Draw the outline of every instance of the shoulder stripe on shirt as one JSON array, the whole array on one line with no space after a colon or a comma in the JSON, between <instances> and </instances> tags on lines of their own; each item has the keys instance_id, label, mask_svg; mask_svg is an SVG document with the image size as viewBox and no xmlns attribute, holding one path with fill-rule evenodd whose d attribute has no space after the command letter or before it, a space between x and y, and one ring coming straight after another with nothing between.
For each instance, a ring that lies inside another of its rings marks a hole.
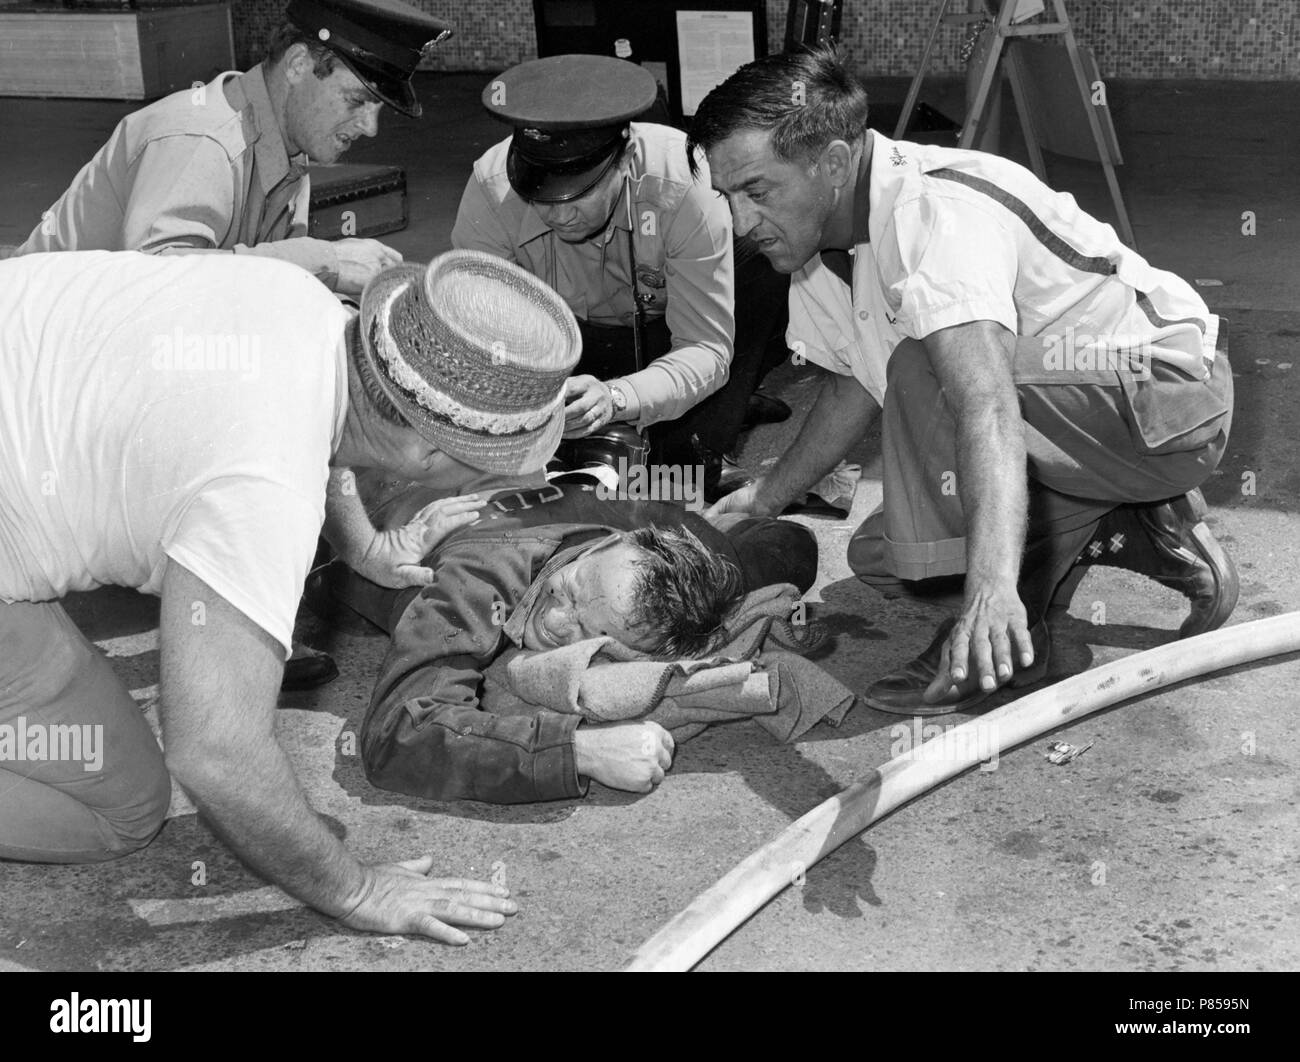
<instances>
[{"instance_id":1,"label":"shoulder stripe on shirt","mask_svg":"<svg viewBox=\"0 0 1300 1062\"><path fill-rule=\"evenodd\" d=\"M1053 232L1023 201L989 181L963 172L944 168L927 172L926 176L934 177L959 183L987 195L1017 216L1046 248L1073 268L1086 272L1110 275L1115 273L1116 267L1108 258L1084 256Z\"/></svg>"},{"instance_id":2,"label":"shoulder stripe on shirt","mask_svg":"<svg viewBox=\"0 0 1300 1062\"><path fill-rule=\"evenodd\" d=\"M1151 323L1158 327L1167 327L1175 325L1188 324L1195 324L1203 335L1206 331L1207 324L1203 319L1194 317L1172 320L1163 318L1155 309L1148 295L1143 292L1136 292L1136 303Z\"/></svg>"}]
</instances>

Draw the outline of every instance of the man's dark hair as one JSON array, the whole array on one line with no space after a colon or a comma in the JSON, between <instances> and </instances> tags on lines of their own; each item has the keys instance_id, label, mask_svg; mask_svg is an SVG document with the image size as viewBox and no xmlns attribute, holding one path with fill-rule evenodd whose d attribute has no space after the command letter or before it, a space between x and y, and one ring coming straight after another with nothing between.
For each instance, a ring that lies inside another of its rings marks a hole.
<instances>
[{"instance_id":1,"label":"man's dark hair","mask_svg":"<svg viewBox=\"0 0 1300 1062\"><path fill-rule=\"evenodd\" d=\"M396 426L410 428L410 423L390 398L377 379L363 345L358 319L354 319L349 325L347 333L347 345L348 355L360 381L365 401L381 419ZM353 401L358 396L350 396Z\"/></svg>"},{"instance_id":2,"label":"man's dark hair","mask_svg":"<svg viewBox=\"0 0 1300 1062\"><path fill-rule=\"evenodd\" d=\"M640 550L634 594L636 603L628 620L633 629L645 631L651 640L650 655L667 659L694 658L707 654L721 642L725 618L744 592L740 572L730 560L711 551L693 532L650 526L623 533L622 541Z\"/></svg>"},{"instance_id":3,"label":"man's dark hair","mask_svg":"<svg viewBox=\"0 0 1300 1062\"><path fill-rule=\"evenodd\" d=\"M318 79L325 79L334 71L339 60L337 55L318 40L290 22L284 22L273 33L267 46L265 61L268 65L279 61L292 45L299 43L306 45L313 62L313 72Z\"/></svg>"},{"instance_id":4,"label":"man's dark hair","mask_svg":"<svg viewBox=\"0 0 1300 1062\"><path fill-rule=\"evenodd\" d=\"M698 173L697 149L706 151L739 131L752 129L769 132L774 153L782 161L802 162L810 159L832 141L840 139L852 144L862 136L868 116L867 90L839 60L833 47L770 55L743 66L704 97L692 121L685 149L692 174Z\"/></svg>"}]
</instances>

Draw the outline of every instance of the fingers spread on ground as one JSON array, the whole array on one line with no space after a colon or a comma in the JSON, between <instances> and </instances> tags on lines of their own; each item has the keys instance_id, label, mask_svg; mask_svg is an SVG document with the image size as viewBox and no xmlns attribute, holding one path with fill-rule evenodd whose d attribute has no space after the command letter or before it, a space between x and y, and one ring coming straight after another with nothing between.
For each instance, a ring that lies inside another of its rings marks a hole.
<instances>
[{"instance_id":1,"label":"fingers spread on ground","mask_svg":"<svg viewBox=\"0 0 1300 1062\"><path fill-rule=\"evenodd\" d=\"M512 914L518 909L515 901L483 891L470 889L449 892L442 896L438 897L438 901L453 907L505 914Z\"/></svg>"},{"instance_id":2,"label":"fingers spread on ground","mask_svg":"<svg viewBox=\"0 0 1300 1062\"><path fill-rule=\"evenodd\" d=\"M984 635L974 640L973 645L974 663L981 681L982 689L992 689L996 684L996 676L993 649L988 637Z\"/></svg>"},{"instance_id":3,"label":"fingers spread on ground","mask_svg":"<svg viewBox=\"0 0 1300 1062\"><path fill-rule=\"evenodd\" d=\"M442 920L457 925L464 925L483 928L497 928L505 923L505 915L496 911L484 910L466 903L452 902L437 907L437 916Z\"/></svg>"},{"instance_id":4,"label":"fingers spread on ground","mask_svg":"<svg viewBox=\"0 0 1300 1062\"><path fill-rule=\"evenodd\" d=\"M487 881L454 877L446 878L429 879L431 884L445 890L449 893L455 891L469 893L488 893L504 897L509 895L509 890L503 886Z\"/></svg>"},{"instance_id":5,"label":"fingers spread on ground","mask_svg":"<svg viewBox=\"0 0 1300 1062\"><path fill-rule=\"evenodd\" d=\"M450 945L459 946L467 945L470 940L469 936L463 932L445 924L431 916L424 916L416 922L415 930L423 935Z\"/></svg>"},{"instance_id":6,"label":"fingers spread on ground","mask_svg":"<svg viewBox=\"0 0 1300 1062\"><path fill-rule=\"evenodd\" d=\"M1022 666L1026 667L1033 663L1034 653L1031 634L1027 628L1016 626L1013 631L1014 640L1019 651Z\"/></svg>"},{"instance_id":7,"label":"fingers spread on ground","mask_svg":"<svg viewBox=\"0 0 1300 1062\"><path fill-rule=\"evenodd\" d=\"M1013 669L1010 640L1005 631L997 631L992 634L991 643L994 662L999 680L1004 680L1010 677Z\"/></svg>"}]
</instances>

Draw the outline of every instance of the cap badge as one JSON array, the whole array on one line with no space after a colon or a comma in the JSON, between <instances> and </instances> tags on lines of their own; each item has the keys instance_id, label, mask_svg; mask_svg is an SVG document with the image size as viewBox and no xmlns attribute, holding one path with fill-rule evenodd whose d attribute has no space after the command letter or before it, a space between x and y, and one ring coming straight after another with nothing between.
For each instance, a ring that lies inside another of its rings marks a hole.
<instances>
[{"instance_id":1,"label":"cap badge","mask_svg":"<svg viewBox=\"0 0 1300 1062\"><path fill-rule=\"evenodd\" d=\"M529 139L540 142L549 142L552 138L550 134L540 129L528 127L522 130L524 136Z\"/></svg>"}]
</instances>

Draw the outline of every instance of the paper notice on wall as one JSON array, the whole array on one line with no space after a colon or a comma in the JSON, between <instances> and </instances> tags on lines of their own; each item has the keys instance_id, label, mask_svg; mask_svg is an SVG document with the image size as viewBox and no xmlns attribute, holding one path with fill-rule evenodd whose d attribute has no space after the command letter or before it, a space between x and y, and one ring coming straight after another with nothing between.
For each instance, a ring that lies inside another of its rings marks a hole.
<instances>
[{"instance_id":1,"label":"paper notice on wall","mask_svg":"<svg viewBox=\"0 0 1300 1062\"><path fill-rule=\"evenodd\" d=\"M1012 17L1013 22L1018 23L1033 17L1043 12L1045 6L1043 0L1017 0L1016 7Z\"/></svg>"},{"instance_id":2,"label":"paper notice on wall","mask_svg":"<svg viewBox=\"0 0 1300 1062\"><path fill-rule=\"evenodd\" d=\"M753 12L723 11L677 11L676 16L681 88L682 115L692 117L705 95L741 67L755 59Z\"/></svg>"}]
</instances>

